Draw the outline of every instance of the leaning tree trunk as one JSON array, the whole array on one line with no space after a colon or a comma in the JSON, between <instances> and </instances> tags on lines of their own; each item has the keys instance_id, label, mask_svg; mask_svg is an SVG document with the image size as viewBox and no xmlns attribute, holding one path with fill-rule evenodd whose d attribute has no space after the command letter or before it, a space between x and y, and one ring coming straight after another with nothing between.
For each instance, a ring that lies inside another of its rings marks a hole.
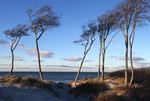
<instances>
[{"instance_id":1,"label":"leaning tree trunk","mask_svg":"<svg viewBox=\"0 0 150 101\"><path fill-rule=\"evenodd\" d=\"M41 68L41 64L40 55L38 44L38 40L36 38L36 47L38 58L38 64L39 70L40 80L44 80Z\"/></svg>"},{"instance_id":2,"label":"leaning tree trunk","mask_svg":"<svg viewBox=\"0 0 150 101\"><path fill-rule=\"evenodd\" d=\"M12 59L12 66L10 74L12 76L13 75L14 63L14 53L13 49L11 49Z\"/></svg>"},{"instance_id":3,"label":"leaning tree trunk","mask_svg":"<svg viewBox=\"0 0 150 101\"><path fill-rule=\"evenodd\" d=\"M86 56L89 51L91 48L93 44L94 41L96 41L92 39L94 36L91 37L91 42L88 49L86 51L86 49L88 45L88 42L85 46L84 55L82 60L80 66L79 70L76 76L74 85L76 86L76 81L77 83L78 77L79 75L83 64Z\"/></svg>"},{"instance_id":4,"label":"leaning tree trunk","mask_svg":"<svg viewBox=\"0 0 150 101\"><path fill-rule=\"evenodd\" d=\"M130 85L131 87L134 77L134 68L133 63L132 50L132 44L130 44L130 57L131 69L131 74Z\"/></svg>"},{"instance_id":5,"label":"leaning tree trunk","mask_svg":"<svg viewBox=\"0 0 150 101\"><path fill-rule=\"evenodd\" d=\"M125 64L126 68L125 69L125 86L127 86L128 82L128 36L126 36L125 41L126 50L125 55Z\"/></svg>"},{"instance_id":6,"label":"leaning tree trunk","mask_svg":"<svg viewBox=\"0 0 150 101\"><path fill-rule=\"evenodd\" d=\"M76 83L78 79L81 69L85 59L87 53L85 53L80 65L80 67L76 76L74 85L76 86Z\"/></svg>"}]
</instances>

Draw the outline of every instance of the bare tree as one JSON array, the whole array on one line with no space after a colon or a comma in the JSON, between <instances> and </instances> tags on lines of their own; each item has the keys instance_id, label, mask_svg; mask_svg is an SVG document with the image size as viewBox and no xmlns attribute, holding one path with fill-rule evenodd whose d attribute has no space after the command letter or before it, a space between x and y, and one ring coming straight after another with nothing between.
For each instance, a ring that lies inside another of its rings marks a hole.
<instances>
[{"instance_id":1,"label":"bare tree","mask_svg":"<svg viewBox=\"0 0 150 101\"><path fill-rule=\"evenodd\" d=\"M81 35L79 40L77 41L75 41L73 42L81 45L84 46L84 51L83 58L82 58L80 66L75 79L75 85L76 87L76 83L78 79L78 77L80 73L82 67L87 54L91 48L93 44L93 43L95 40L95 35L97 31L97 27L95 21L91 21L93 22L89 22L87 25L88 28L87 28L84 26L82 27L83 31L82 35Z\"/></svg>"},{"instance_id":2,"label":"bare tree","mask_svg":"<svg viewBox=\"0 0 150 101\"><path fill-rule=\"evenodd\" d=\"M34 33L36 46L37 53L38 59L38 63L39 69L40 79L43 80L43 75L41 69L40 55L38 42L41 37L46 31L55 27L58 27L60 25L59 18L54 12L53 12L51 7L47 5L44 6L39 9L35 11L34 10L30 8L31 9L27 9L27 13L29 18L31 27L31 31Z\"/></svg>"},{"instance_id":3,"label":"bare tree","mask_svg":"<svg viewBox=\"0 0 150 101\"><path fill-rule=\"evenodd\" d=\"M129 3L133 5L131 6L133 11L133 16L132 21L131 30L129 38L130 51L130 55L131 71L131 75L130 84L128 85L132 85L132 84L134 77L134 70L133 61L133 57L132 55L133 49L132 49L133 47L135 35L135 29L138 27L140 27L146 23L143 21L148 20L149 20L150 16L150 6L147 0L131 0L127 2L131 2Z\"/></svg>"},{"instance_id":4,"label":"bare tree","mask_svg":"<svg viewBox=\"0 0 150 101\"><path fill-rule=\"evenodd\" d=\"M14 51L16 48L19 42L22 37L23 36L27 36L28 34L27 33L29 29L29 28L26 24L22 25L20 24L18 25L14 28L13 29L4 31L4 33L9 40L11 40L11 41L10 45L11 43L10 51L11 49L12 59L12 66L10 74L12 77L14 66L14 60L15 56L14 55Z\"/></svg>"},{"instance_id":5,"label":"bare tree","mask_svg":"<svg viewBox=\"0 0 150 101\"><path fill-rule=\"evenodd\" d=\"M105 54L107 49L109 45L112 41L114 37L115 37L117 33L114 34L110 40L106 43L107 40L109 35L116 30L116 20L117 20L115 15L116 13L111 11L110 13L110 11L98 17L99 26L98 29L99 34L98 32L100 42L100 46L99 59L99 64L98 73L98 77L100 77L100 69L101 57L102 59L102 76L101 80L103 81L104 79L104 75L105 59ZM101 56L102 54L102 58Z\"/></svg>"},{"instance_id":6,"label":"bare tree","mask_svg":"<svg viewBox=\"0 0 150 101\"><path fill-rule=\"evenodd\" d=\"M125 84L127 87L128 81L128 60L129 44L130 46L130 54L131 70L132 74L131 76L130 85L131 85L133 80L134 74L132 54L132 48L134 40L135 32L135 28L139 26L143 25L143 20L149 19L149 15L147 13L149 12L149 8L148 1L146 0L125 0L122 2L118 5L117 5L116 9L119 13L119 23L118 23L120 30L121 30L124 37L126 50L125 55L125 62L126 66L125 73Z\"/></svg>"}]
</instances>

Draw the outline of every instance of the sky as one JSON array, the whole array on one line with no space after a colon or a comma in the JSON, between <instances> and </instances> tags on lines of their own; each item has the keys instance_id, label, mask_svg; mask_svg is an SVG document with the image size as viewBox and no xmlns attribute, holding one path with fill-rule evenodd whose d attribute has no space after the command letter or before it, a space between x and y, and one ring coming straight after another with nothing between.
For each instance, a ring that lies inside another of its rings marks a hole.
<instances>
[{"instance_id":1,"label":"sky","mask_svg":"<svg viewBox=\"0 0 150 101\"><path fill-rule=\"evenodd\" d=\"M10 71L11 67L11 61L10 44L9 46L10 41L5 36L3 32L8 29L12 29L18 24L28 24L29 20L26 13L26 9L31 8L39 8L45 5L50 5L55 13L60 16L60 26L56 28L46 31L39 41L39 45L41 56L42 71L48 71L71 72L75 72L78 70L81 60L83 56L83 46L79 45L73 43L73 41L78 40L82 32L82 26L86 24L88 21L97 19L97 17L103 14L108 10L111 10L118 3L123 0L1 0L0 5L0 64L0 71ZM35 45L34 35L32 32L28 32L30 36L22 37L22 38L18 46L14 51L15 55L15 66L14 71L38 71L37 60ZM134 66L137 68L150 66L150 58L148 53L150 49L149 45L150 33L149 24L136 30L135 42L133 49L133 54ZM120 31L113 40L107 50L106 54L105 71L108 72L126 68L125 67L125 63L124 58L125 51L124 40ZM97 39L93 45L92 49L91 49L86 58L85 62L83 66L82 71L91 72L97 72L98 63L99 41L97 37ZM108 40L112 37L110 36Z\"/></svg>"}]
</instances>

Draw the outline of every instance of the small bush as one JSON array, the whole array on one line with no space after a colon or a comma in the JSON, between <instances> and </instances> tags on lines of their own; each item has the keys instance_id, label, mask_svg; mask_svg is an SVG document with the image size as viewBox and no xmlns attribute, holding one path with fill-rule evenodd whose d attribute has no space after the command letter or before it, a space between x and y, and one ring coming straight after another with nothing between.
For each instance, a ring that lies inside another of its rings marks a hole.
<instances>
[{"instance_id":1,"label":"small bush","mask_svg":"<svg viewBox=\"0 0 150 101\"><path fill-rule=\"evenodd\" d=\"M111 72L106 75L108 76L116 78L120 78L119 77L123 78L124 76L124 70L119 70L117 71Z\"/></svg>"},{"instance_id":2,"label":"small bush","mask_svg":"<svg viewBox=\"0 0 150 101\"><path fill-rule=\"evenodd\" d=\"M17 75L12 75L14 76L5 76L0 78L0 82L3 83L1 82L14 83L19 83L21 79L22 78Z\"/></svg>"},{"instance_id":3,"label":"small bush","mask_svg":"<svg viewBox=\"0 0 150 101\"><path fill-rule=\"evenodd\" d=\"M145 87L133 88L130 87L126 88L126 95L129 97L134 98L140 101L150 101L150 87Z\"/></svg>"},{"instance_id":4,"label":"small bush","mask_svg":"<svg viewBox=\"0 0 150 101\"><path fill-rule=\"evenodd\" d=\"M150 84L150 67L146 68L143 68L135 69L135 74L134 78L133 83L137 83L145 86L149 86Z\"/></svg>"},{"instance_id":5,"label":"small bush","mask_svg":"<svg viewBox=\"0 0 150 101\"><path fill-rule=\"evenodd\" d=\"M117 94L112 93L108 92L110 93L106 92L101 94L100 94L97 96L93 97L92 101L132 101L130 100L126 100L128 99L122 96L118 96Z\"/></svg>"},{"instance_id":6,"label":"small bush","mask_svg":"<svg viewBox=\"0 0 150 101\"><path fill-rule=\"evenodd\" d=\"M87 95L91 94L89 95L93 94L94 94L94 95L109 89L108 85L106 83L102 82L86 82L86 83L76 86L78 87L73 88L70 90L70 94L75 94L73 95L78 96L84 94L89 94Z\"/></svg>"},{"instance_id":7,"label":"small bush","mask_svg":"<svg viewBox=\"0 0 150 101\"><path fill-rule=\"evenodd\" d=\"M20 83L23 85L29 85L34 86L41 83L40 81L35 78L31 77L26 77L22 78L22 79Z\"/></svg>"},{"instance_id":8,"label":"small bush","mask_svg":"<svg viewBox=\"0 0 150 101\"><path fill-rule=\"evenodd\" d=\"M134 69L134 75L133 84L136 83L144 86L148 86L150 83L150 67L146 67L148 68L140 68ZM121 70L113 72L107 74L107 76L117 79L118 78L124 78L124 70ZM128 79L129 77L128 81L129 83L131 76L131 72L129 69L128 74Z\"/></svg>"}]
</instances>

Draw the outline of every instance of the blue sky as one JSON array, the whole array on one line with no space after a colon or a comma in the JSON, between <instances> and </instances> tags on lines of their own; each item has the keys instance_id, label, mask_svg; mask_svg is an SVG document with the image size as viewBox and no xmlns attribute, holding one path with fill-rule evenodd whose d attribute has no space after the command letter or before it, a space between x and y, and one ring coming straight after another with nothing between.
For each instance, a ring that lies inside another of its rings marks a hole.
<instances>
[{"instance_id":1,"label":"blue sky","mask_svg":"<svg viewBox=\"0 0 150 101\"><path fill-rule=\"evenodd\" d=\"M60 19L61 23L60 27L52 29L53 30L48 31L43 35L39 41L39 45L41 53L41 57L42 69L44 71L77 71L80 64L80 61L83 55L83 47L79 45L74 44L73 41L78 39L82 31L81 26L85 24L90 20L94 20L95 19L102 14L111 9L122 0L1 0L0 7L0 48L0 71L10 71L11 65L11 61L9 41L4 35L3 32L8 29L14 28L17 24L24 24L29 22L26 12L26 9L31 7L33 8L37 8L41 7L46 4L46 5L50 5L53 9L53 11L57 13L57 15L61 15ZM16 60L15 63L15 71L38 71L36 59L37 59L36 55L34 37L32 32L29 32L30 36L24 37L21 40L19 45L15 51ZM149 31L149 24L145 26L138 29L135 38L135 42L133 50L134 50L134 61L135 67L148 66L150 65L150 58L148 54L149 50L150 50L149 43L150 36ZM115 38L108 48L106 55L106 66L105 71L112 71L124 68L124 54L125 50L124 45L124 41L123 37L120 32ZM97 39L92 48L87 56L86 61L83 67L83 71L97 71L99 43Z\"/></svg>"}]
</instances>

